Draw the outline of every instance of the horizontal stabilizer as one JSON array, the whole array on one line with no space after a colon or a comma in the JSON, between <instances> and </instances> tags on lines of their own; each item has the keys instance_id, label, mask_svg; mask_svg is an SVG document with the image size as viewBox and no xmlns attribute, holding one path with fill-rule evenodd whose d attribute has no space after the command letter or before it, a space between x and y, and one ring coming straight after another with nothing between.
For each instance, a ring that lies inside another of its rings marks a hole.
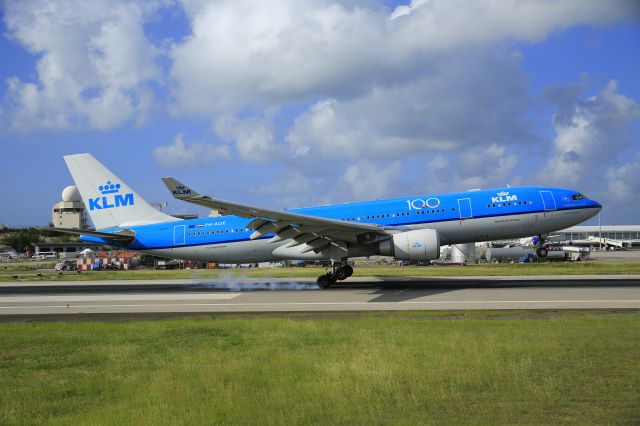
<instances>
[{"instance_id":1,"label":"horizontal stabilizer","mask_svg":"<svg viewBox=\"0 0 640 426\"><path fill-rule=\"evenodd\" d=\"M86 230L67 228L56 228L48 227L46 228L40 228L48 231L65 233L79 235L85 235L98 237L106 241L123 244L128 244L134 242L136 237L134 232L129 230L122 230L115 233L111 233L96 231Z\"/></svg>"}]
</instances>

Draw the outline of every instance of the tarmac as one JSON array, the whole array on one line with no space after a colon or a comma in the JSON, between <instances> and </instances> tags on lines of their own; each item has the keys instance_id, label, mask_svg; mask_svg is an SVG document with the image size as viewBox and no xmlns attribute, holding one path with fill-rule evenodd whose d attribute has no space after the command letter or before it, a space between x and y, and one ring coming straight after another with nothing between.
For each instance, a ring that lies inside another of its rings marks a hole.
<instances>
[{"instance_id":1,"label":"tarmac","mask_svg":"<svg viewBox=\"0 0 640 426\"><path fill-rule=\"evenodd\" d=\"M314 279L301 279L175 280L72 281L34 282L25 281L0 284L0 320L9 320L15 317L63 316L77 314L131 315L188 313L341 311L447 310L564 309L640 309L640 275L582 276L493 277L401 278L358 277L349 279L325 290L318 289Z\"/></svg>"}]
</instances>

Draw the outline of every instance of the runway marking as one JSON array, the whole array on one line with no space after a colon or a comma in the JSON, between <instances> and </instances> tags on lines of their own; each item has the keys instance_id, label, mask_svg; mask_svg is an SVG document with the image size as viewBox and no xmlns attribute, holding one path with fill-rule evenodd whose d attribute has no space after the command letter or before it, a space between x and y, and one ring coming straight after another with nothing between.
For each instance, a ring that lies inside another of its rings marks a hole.
<instances>
[{"instance_id":1,"label":"runway marking","mask_svg":"<svg viewBox=\"0 0 640 426\"><path fill-rule=\"evenodd\" d=\"M0 303L6 303L10 302L19 303L43 301L56 302L80 302L121 301L166 300L229 300L238 297L242 293L198 293L186 294L168 294L146 295L142 294L122 295L100 295L96 296L84 295L67 295L45 296L40 295L36 296L6 296L0 297Z\"/></svg>"},{"instance_id":2,"label":"runway marking","mask_svg":"<svg viewBox=\"0 0 640 426\"><path fill-rule=\"evenodd\" d=\"M569 304L588 303L611 303L640 304L640 300L535 300L507 301L502 300L498 301L423 301L379 302L292 302L270 303L263 302L247 303L183 303L161 304L112 304L108 305L104 304L86 305L30 305L8 306L0 306L0 309L14 309L55 308L68 308L81 309L85 308L151 307L205 306L223 306L230 307L253 306L268 306L272 307L283 306L319 306L336 305L340 306L351 305L405 305L409 304L420 305L477 305L500 304L560 304L565 303Z\"/></svg>"}]
</instances>

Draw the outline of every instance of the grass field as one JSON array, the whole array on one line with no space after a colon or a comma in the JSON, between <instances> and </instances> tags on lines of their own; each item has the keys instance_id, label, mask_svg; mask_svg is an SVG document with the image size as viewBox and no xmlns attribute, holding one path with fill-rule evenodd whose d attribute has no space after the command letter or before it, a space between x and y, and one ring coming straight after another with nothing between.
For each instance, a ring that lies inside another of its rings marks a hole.
<instances>
[{"instance_id":1,"label":"grass field","mask_svg":"<svg viewBox=\"0 0 640 426\"><path fill-rule=\"evenodd\" d=\"M517 312L315 314L203 316L152 321L0 323L0 424L8 424L306 424L640 424L640 370L638 366L640 346L640 312L634 311Z\"/></svg>"},{"instance_id":2,"label":"grass field","mask_svg":"<svg viewBox=\"0 0 640 426\"><path fill-rule=\"evenodd\" d=\"M478 275L501 276L550 275L573 275L592 274L596 275L615 274L640 274L640 263L628 263L577 262L569 263L515 264L499 264L455 266L407 267L384 266L356 267L354 276L423 276L427 277L440 276L446 277L453 276L473 276ZM323 273L326 269L317 267L307 267L305 268L254 268L211 270L143 270L121 271L91 271L79 273L74 272L58 273L51 272L29 273L8 273L0 274L0 282L4 282L20 280L103 280L156 279L211 278L231 276L260 277L270 278L293 277L316 277Z\"/></svg>"}]
</instances>

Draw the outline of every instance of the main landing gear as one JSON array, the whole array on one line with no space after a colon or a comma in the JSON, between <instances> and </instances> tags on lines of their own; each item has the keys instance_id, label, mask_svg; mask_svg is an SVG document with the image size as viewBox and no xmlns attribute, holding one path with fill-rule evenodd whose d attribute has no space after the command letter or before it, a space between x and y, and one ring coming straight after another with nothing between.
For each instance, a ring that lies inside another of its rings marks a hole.
<instances>
[{"instance_id":1,"label":"main landing gear","mask_svg":"<svg viewBox=\"0 0 640 426\"><path fill-rule=\"evenodd\" d=\"M331 267L331 271L317 278L317 283L320 288L325 289L334 284L339 280L342 281L349 277L353 274L353 268L345 262L341 263L336 262L332 262Z\"/></svg>"},{"instance_id":2,"label":"main landing gear","mask_svg":"<svg viewBox=\"0 0 640 426\"><path fill-rule=\"evenodd\" d=\"M545 239L544 236L539 236L538 239L538 246L536 249L536 254L539 258L543 258L547 256L548 254L548 249L545 243Z\"/></svg>"}]
</instances>

